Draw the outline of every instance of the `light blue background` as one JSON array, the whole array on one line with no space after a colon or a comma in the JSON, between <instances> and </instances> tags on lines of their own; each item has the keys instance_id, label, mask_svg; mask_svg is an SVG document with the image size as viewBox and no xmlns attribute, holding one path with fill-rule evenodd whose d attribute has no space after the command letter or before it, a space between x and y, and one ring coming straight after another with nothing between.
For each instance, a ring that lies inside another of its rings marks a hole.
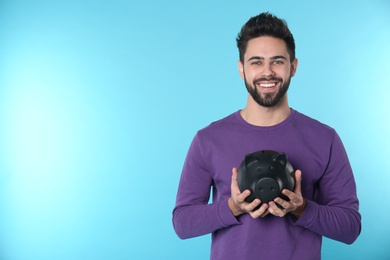
<instances>
[{"instance_id":1,"label":"light blue background","mask_svg":"<svg viewBox=\"0 0 390 260\"><path fill-rule=\"evenodd\" d=\"M389 119L390 1L361 1L151 1L89 0L52 1L0 0L0 259L8 260L85 259L209 259L210 235L183 241L174 234L171 222L171 216L182 165L189 145L197 130L216 120L244 107L246 100L246 91L237 71L238 53L235 44L235 38L242 25L252 16L264 11L269 11L287 20L296 40L299 67L290 87L290 106L334 127L342 137L355 173L363 220L363 230L357 241L350 246L324 238L323 259L390 259L389 190Z\"/></svg>"}]
</instances>

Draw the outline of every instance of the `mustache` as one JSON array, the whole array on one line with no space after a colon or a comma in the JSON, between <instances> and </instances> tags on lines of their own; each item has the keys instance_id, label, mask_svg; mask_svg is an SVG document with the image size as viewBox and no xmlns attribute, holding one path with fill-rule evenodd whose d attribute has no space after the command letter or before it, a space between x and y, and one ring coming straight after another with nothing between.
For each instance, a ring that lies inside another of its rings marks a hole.
<instances>
[{"instance_id":1,"label":"mustache","mask_svg":"<svg viewBox=\"0 0 390 260\"><path fill-rule=\"evenodd\" d=\"M272 77L264 77L257 79L256 79L252 82L255 84L262 81L270 81L283 82L283 79L278 77L270 76Z\"/></svg>"}]
</instances>

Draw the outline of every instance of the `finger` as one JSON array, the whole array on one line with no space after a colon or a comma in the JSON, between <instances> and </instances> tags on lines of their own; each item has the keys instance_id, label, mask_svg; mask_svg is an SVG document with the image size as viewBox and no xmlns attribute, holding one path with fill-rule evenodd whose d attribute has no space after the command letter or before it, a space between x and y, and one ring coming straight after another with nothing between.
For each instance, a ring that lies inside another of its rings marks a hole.
<instances>
[{"instance_id":1,"label":"finger","mask_svg":"<svg viewBox=\"0 0 390 260\"><path fill-rule=\"evenodd\" d=\"M282 192L282 194L286 196L291 201L295 198L298 196L294 193L295 191L293 192L287 189L283 189ZM282 202L287 202L288 204L288 201L281 199L283 198L278 197L276 202L280 204L279 201Z\"/></svg>"},{"instance_id":2,"label":"finger","mask_svg":"<svg viewBox=\"0 0 390 260\"><path fill-rule=\"evenodd\" d=\"M249 214L250 214L252 218L257 218L266 216L269 212L268 209L268 205L265 203L263 203L260 207L260 208L254 211L249 212ZM260 203L260 200L259 201Z\"/></svg>"},{"instance_id":3,"label":"finger","mask_svg":"<svg viewBox=\"0 0 390 260\"><path fill-rule=\"evenodd\" d=\"M249 212L253 212L255 208L259 206L261 203L262 202L258 199L254 199L251 203L248 203L247 207L246 205L246 210Z\"/></svg>"},{"instance_id":4,"label":"finger","mask_svg":"<svg viewBox=\"0 0 390 260\"><path fill-rule=\"evenodd\" d=\"M259 216L263 218L264 217L268 215L269 213L268 207L267 210L261 215Z\"/></svg>"},{"instance_id":5,"label":"finger","mask_svg":"<svg viewBox=\"0 0 390 260\"><path fill-rule=\"evenodd\" d=\"M278 204L285 209L288 210L290 206L290 203L288 201L281 199L283 198L278 197L274 199L274 202ZM287 196L286 193L285 195ZM286 191L288 191L287 189Z\"/></svg>"},{"instance_id":6,"label":"finger","mask_svg":"<svg viewBox=\"0 0 390 260\"><path fill-rule=\"evenodd\" d=\"M271 214L277 216L282 217L286 215L287 211L286 209L281 209L277 206L275 202L271 201L268 204L268 209L270 213Z\"/></svg>"},{"instance_id":7,"label":"finger","mask_svg":"<svg viewBox=\"0 0 390 260\"><path fill-rule=\"evenodd\" d=\"M294 193L301 195L301 186L302 176L302 172L300 170L296 170L295 173L295 182L296 182L295 184Z\"/></svg>"},{"instance_id":8,"label":"finger","mask_svg":"<svg viewBox=\"0 0 390 260\"><path fill-rule=\"evenodd\" d=\"M237 168L233 167L232 170L232 181L235 181L237 183L238 176L238 172Z\"/></svg>"},{"instance_id":9,"label":"finger","mask_svg":"<svg viewBox=\"0 0 390 260\"><path fill-rule=\"evenodd\" d=\"M236 203L243 203L245 200L250 194L251 193L250 190L246 190L241 193L240 188L239 190L237 178L238 178L238 173L237 168L233 168L232 171L231 191L231 195L233 199Z\"/></svg>"},{"instance_id":10,"label":"finger","mask_svg":"<svg viewBox=\"0 0 390 260\"><path fill-rule=\"evenodd\" d=\"M236 194L237 195L241 193L238 186L238 180L237 182L238 177L238 173L237 168L233 168L232 171L231 189L232 196L234 194Z\"/></svg>"}]
</instances>

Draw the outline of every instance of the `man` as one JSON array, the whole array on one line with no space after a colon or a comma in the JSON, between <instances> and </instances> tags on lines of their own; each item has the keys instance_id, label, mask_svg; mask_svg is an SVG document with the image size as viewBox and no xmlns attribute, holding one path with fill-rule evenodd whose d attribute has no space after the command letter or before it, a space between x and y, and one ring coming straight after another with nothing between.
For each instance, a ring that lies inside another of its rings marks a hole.
<instances>
[{"instance_id":1,"label":"man","mask_svg":"<svg viewBox=\"0 0 390 260\"><path fill-rule=\"evenodd\" d=\"M361 217L358 211L359 206L354 178L348 158L342 143L335 130L290 108L288 104L287 91L291 80L297 69L298 62L295 56L295 45L293 37L284 21L268 13L263 13L250 19L243 27L237 38L237 43L240 55L238 66L240 74L245 83L248 93L247 104L245 108L211 124L197 133L190 147L185 161L179 186L175 208L173 212L173 225L178 236L183 239L212 233L211 259L320 259L322 238L324 236L349 244L354 242L360 233L361 227ZM249 203L244 200L250 193L249 189L240 193L237 181L237 169L245 155L260 150L271 150L284 152L295 169L295 186L293 191L283 190L282 192L289 200L278 198L255 209L261 202L258 198ZM213 193L212 203L208 204L211 188Z\"/></svg>"}]
</instances>

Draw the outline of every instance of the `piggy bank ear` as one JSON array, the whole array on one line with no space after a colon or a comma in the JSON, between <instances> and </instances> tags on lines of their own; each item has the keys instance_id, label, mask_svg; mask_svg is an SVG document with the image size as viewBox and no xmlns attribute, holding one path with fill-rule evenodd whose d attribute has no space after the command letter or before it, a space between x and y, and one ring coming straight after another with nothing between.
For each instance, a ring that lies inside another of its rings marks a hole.
<instances>
[{"instance_id":1,"label":"piggy bank ear","mask_svg":"<svg viewBox=\"0 0 390 260\"><path fill-rule=\"evenodd\" d=\"M280 164L284 167L286 166L287 162L287 158L286 154L282 153L280 153L276 154L273 158L273 161Z\"/></svg>"},{"instance_id":2,"label":"piggy bank ear","mask_svg":"<svg viewBox=\"0 0 390 260\"><path fill-rule=\"evenodd\" d=\"M245 166L247 167L251 166L249 165L257 161L258 159L252 154L249 154L245 155Z\"/></svg>"}]
</instances>

